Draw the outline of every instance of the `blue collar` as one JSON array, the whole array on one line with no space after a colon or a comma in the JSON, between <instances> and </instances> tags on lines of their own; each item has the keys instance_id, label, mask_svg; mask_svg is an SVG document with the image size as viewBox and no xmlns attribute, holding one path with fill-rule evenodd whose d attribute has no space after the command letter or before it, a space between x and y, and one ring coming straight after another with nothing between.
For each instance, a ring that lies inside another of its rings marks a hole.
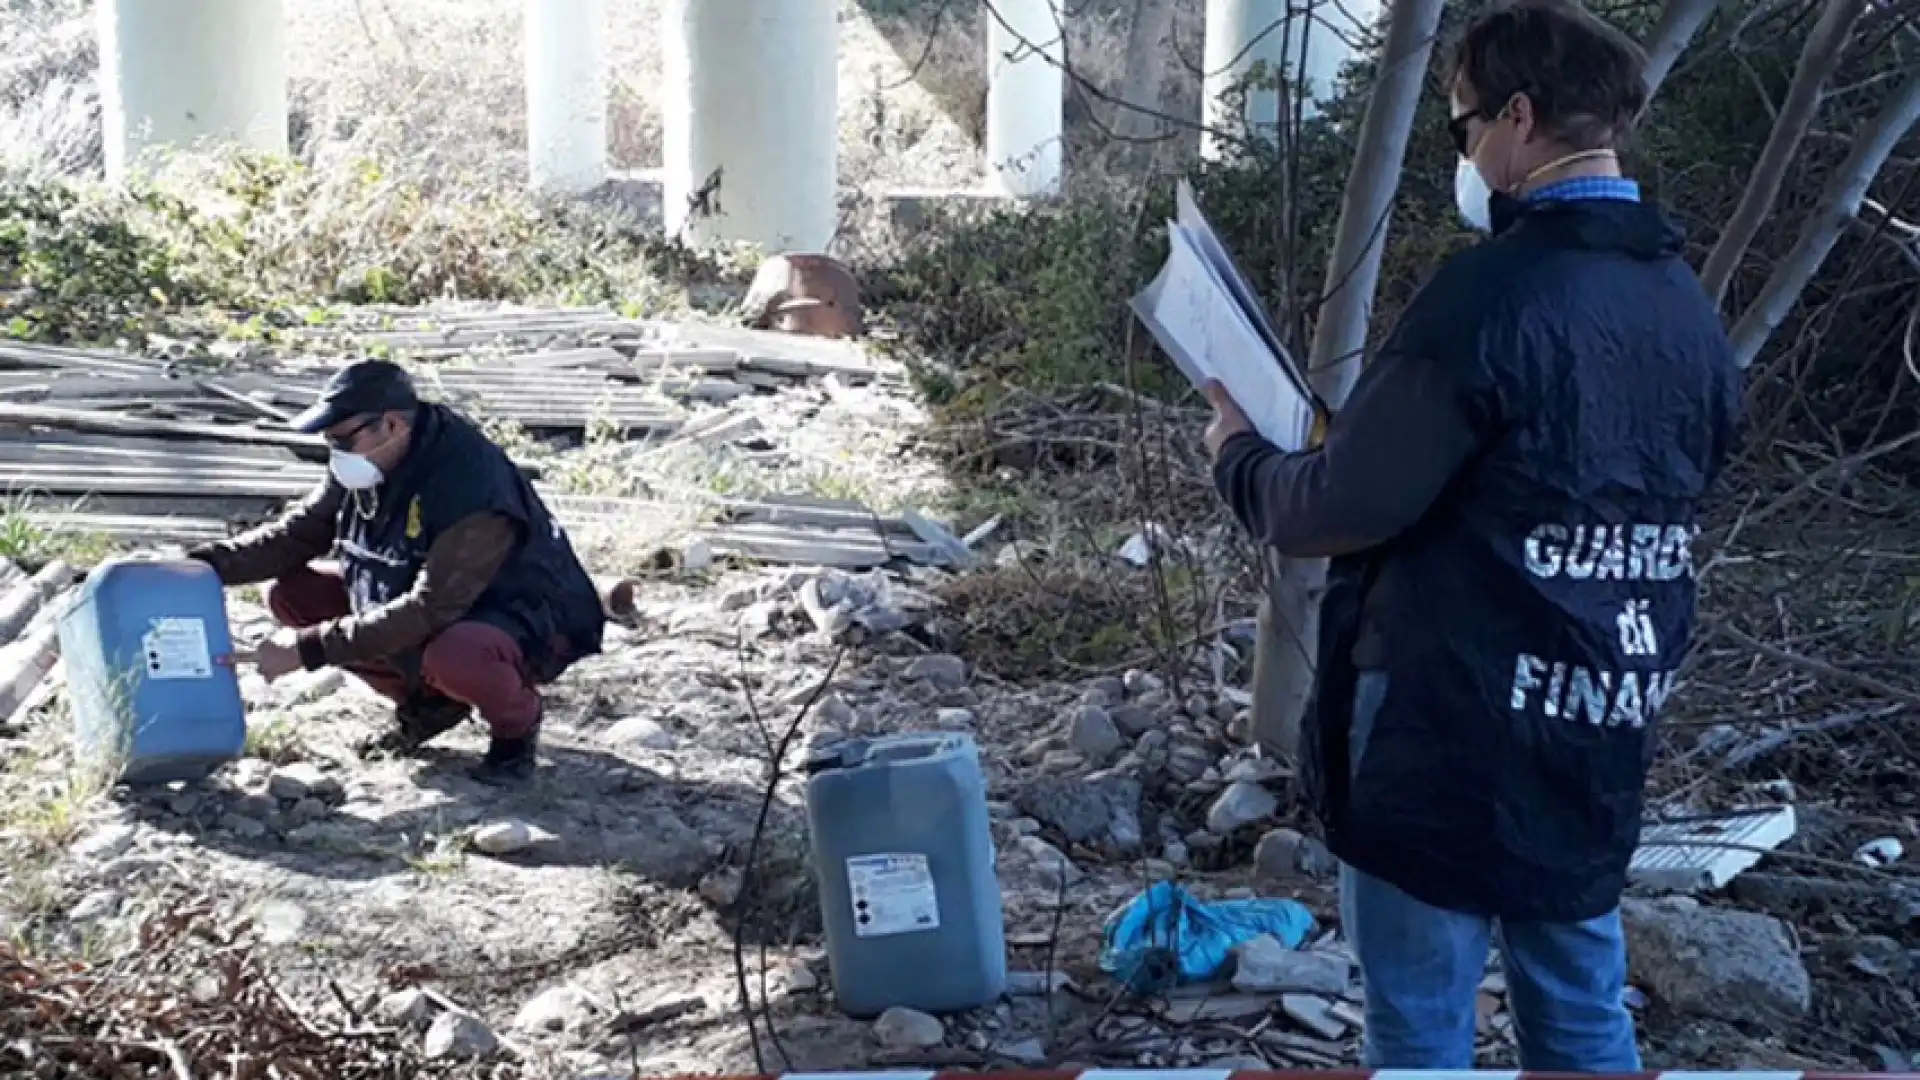
<instances>
[{"instance_id":1,"label":"blue collar","mask_svg":"<svg viewBox=\"0 0 1920 1080\"><path fill-rule=\"evenodd\" d=\"M1548 201L1604 200L1640 202L1640 187L1636 181L1621 177L1597 177L1576 177L1550 183L1523 196L1521 201L1529 203Z\"/></svg>"}]
</instances>

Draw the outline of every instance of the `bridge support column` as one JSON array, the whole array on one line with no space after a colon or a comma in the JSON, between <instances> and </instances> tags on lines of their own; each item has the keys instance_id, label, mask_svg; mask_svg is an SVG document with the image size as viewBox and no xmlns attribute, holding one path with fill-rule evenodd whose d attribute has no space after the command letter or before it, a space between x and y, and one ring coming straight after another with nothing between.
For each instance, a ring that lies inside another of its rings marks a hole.
<instances>
[{"instance_id":1,"label":"bridge support column","mask_svg":"<svg viewBox=\"0 0 1920 1080\"><path fill-rule=\"evenodd\" d=\"M557 194L583 194L596 188L607 179L608 29L606 0L524 0L524 37L529 183L535 190Z\"/></svg>"},{"instance_id":2,"label":"bridge support column","mask_svg":"<svg viewBox=\"0 0 1920 1080\"><path fill-rule=\"evenodd\" d=\"M838 4L833 0L670 0L664 6L664 217L669 233L682 231L696 244L751 242L770 252L823 250L837 225L837 74Z\"/></svg>"},{"instance_id":3,"label":"bridge support column","mask_svg":"<svg viewBox=\"0 0 1920 1080\"><path fill-rule=\"evenodd\" d=\"M285 14L281 0L99 0L97 7L105 166L110 182L123 182L148 147L187 148L205 143L234 143L262 151L284 153L288 150Z\"/></svg>"},{"instance_id":4,"label":"bridge support column","mask_svg":"<svg viewBox=\"0 0 1920 1080\"><path fill-rule=\"evenodd\" d=\"M1017 197L1051 196L1060 191L1063 169L1064 20L1060 18L1059 0L999 0L987 14L989 85L987 103L986 146L989 188L997 193Z\"/></svg>"},{"instance_id":5,"label":"bridge support column","mask_svg":"<svg viewBox=\"0 0 1920 1080\"><path fill-rule=\"evenodd\" d=\"M1237 129L1242 119L1254 138L1276 138L1280 123L1292 120L1280 115L1282 96L1278 89L1256 89L1247 93L1243 117L1232 116L1220 96L1263 61L1270 78L1284 76L1288 86L1304 83L1303 117L1311 117L1332 94L1341 68L1355 53L1355 45L1371 40L1382 9L1382 0L1311 0L1311 14L1298 9L1290 16L1288 0L1206 0L1203 57L1203 157L1218 159L1226 148L1213 131ZM1306 36L1304 62L1302 56L1302 34Z\"/></svg>"},{"instance_id":6,"label":"bridge support column","mask_svg":"<svg viewBox=\"0 0 1920 1080\"><path fill-rule=\"evenodd\" d=\"M1290 29L1285 23L1289 0L1206 0L1202 60L1202 157L1213 161L1225 155L1233 142L1219 133L1239 131L1243 126L1255 138L1275 138L1279 122L1279 95L1277 89L1251 89L1246 92L1242 111L1237 116L1223 96L1262 63L1267 78L1277 77L1284 68Z\"/></svg>"}]
</instances>

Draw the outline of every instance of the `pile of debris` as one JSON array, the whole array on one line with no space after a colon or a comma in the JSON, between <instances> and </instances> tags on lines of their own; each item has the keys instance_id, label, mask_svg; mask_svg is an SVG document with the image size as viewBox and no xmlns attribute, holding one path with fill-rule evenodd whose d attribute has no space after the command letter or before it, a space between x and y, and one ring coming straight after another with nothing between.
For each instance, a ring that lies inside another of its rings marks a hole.
<instances>
[{"instance_id":1,"label":"pile of debris","mask_svg":"<svg viewBox=\"0 0 1920 1080\"><path fill-rule=\"evenodd\" d=\"M332 364L314 357L351 352L430 362L415 369L423 396L447 402L481 422L510 425L534 438L578 442L593 432L646 443L648 453L759 438L752 415L729 410L729 403L818 381L857 387L886 373L855 344L720 326L647 322L593 310L488 310L479 312L362 311L339 325L288 332L302 358L247 357L241 345L219 355L154 356L20 343L0 343L0 486L27 500L26 516L43 527L87 535L189 544L217 538L270 516L283 502L304 494L323 477L325 450L319 439L291 431L287 422L314 399ZM864 569L903 559L925 565L951 565L957 557L953 537L917 518L883 518L857 501L804 499L717 499L697 510L713 524L697 533L698 555L734 555L766 562ZM643 498L580 497L541 480L538 466L524 465L567 528L587 539L672 531L660 523L683 521L689 509Z\"/></svg>"},{"instance_id":2,"label":"pile of debris","mask_svg":"<svg viewBox=\"0 0 1920 1080\"><path fill-rule=\"evenodd\" d=\"M0 1070L10 1075L87 1078L150 1076L275 1076L335 1080L453 1076L455 1066L422 1056L397 1031L371 1023L342 995L337 999L345 1021L299 1012L275 985L251 946L248 922L222 922L209 902L182 894L159 906L160 913L141 926L139 947L105 968L47 961L0 941ZM501 1063L480 1074L462 1065L460 1076L516 1077L518 1069Z\"/></svg>"}]
</instances>

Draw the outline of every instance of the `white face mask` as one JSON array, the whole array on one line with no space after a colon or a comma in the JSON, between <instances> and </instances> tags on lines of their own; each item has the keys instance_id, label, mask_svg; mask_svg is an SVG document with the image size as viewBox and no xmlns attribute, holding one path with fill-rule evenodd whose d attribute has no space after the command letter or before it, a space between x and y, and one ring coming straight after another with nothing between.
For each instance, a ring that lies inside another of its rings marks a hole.
<instances>
[{"instance_id":1,"label":"white face mask","mask_svg":"<svg viewBox=\"0 0 1920 1080\"><path fill-rule=\"evenodd\" d=\"M1470 159L1461 157L1456 168L1455 189L1457 208L1468 225L1481 232L1491 232L1492 228L1490 205L1492 193L1480 171Z\"/></svg>"},{"instance_id":2,"label":"white face mask","mask_svg":"<svg viewBox=\"0 0 1920 1080\"><path fill-rule=\"evenodd\" d=\"M349 453L335 449L329 451L329 467L332 474L341 485L351 491L365 491L376 487L385 479L382 470L364 455Z\"/></svg>"}]
</instances>

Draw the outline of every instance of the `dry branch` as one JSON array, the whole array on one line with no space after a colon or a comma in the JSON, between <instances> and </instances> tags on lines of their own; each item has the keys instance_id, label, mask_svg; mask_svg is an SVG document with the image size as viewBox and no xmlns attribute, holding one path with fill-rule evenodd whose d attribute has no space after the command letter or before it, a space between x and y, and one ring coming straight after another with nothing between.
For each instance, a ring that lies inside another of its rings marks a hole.
<instances>
[{"instance_id":1,"label":"dry branch","mask_svg":"<svg viewBox=\"0 0 1920 1080\"><path fill-rule=\"evenodd\" d=\"M1842 233L1856 217L1873 181L1895 147L1920 119L1920 72L1913 72L1887 100L1880 111L1854 139L1850 154L1831 176L1814 211L1806 218L1794 247L1774 271L1761 292L1734 325L1731 335L1737 361L1742 368L1750 367L1821 266Z\"/></svg>"},{"instance_id":2,"label":"dry branch","mask_svg":"<svg viewBox=\"0 0 1920 1080\"><path fill-rule=\"evenodd\" d=\"M382 1080L446 1075L448 1070L420 1060L396 1031L330 1022L298 1011L271 981L265 961L252 950L248 924L222 919L209 901L182 894L171 898L164 913L142 927L138 949L117 963L100 967L44 961L7 942L0 942L0 1074L52 1078L88 1078L114 1076L285 1077Z\"/></svg>"},{"instance_id":3,"label":"dry branch","mask_svg":"<svg viewBox=\"0 0 1920 1080\"><path fill-rule=\"evenodd\" d=\"M1670 0L1645 45L1647 61L1643 74L1647 100L1651 101L1680 57L1705 23L1719 7L1723 0Z\"/></svg>"},{"instance_id":4,"label":"dry branch","mask_svg":"<svg viewBox=\"0 0 1920 1080\"><path fill-rule=\"evenodd\" d=\"M1800 145L1818 113L1822 90L1839 65L1855 25L1865 8L1865 0L1829 0L1804 45L1791 83L1771 131L1740 200L1701 270L1702 283L1718 305L1721 301L1739 263L1771 211Z\"/></svg>"}]
</instances>

